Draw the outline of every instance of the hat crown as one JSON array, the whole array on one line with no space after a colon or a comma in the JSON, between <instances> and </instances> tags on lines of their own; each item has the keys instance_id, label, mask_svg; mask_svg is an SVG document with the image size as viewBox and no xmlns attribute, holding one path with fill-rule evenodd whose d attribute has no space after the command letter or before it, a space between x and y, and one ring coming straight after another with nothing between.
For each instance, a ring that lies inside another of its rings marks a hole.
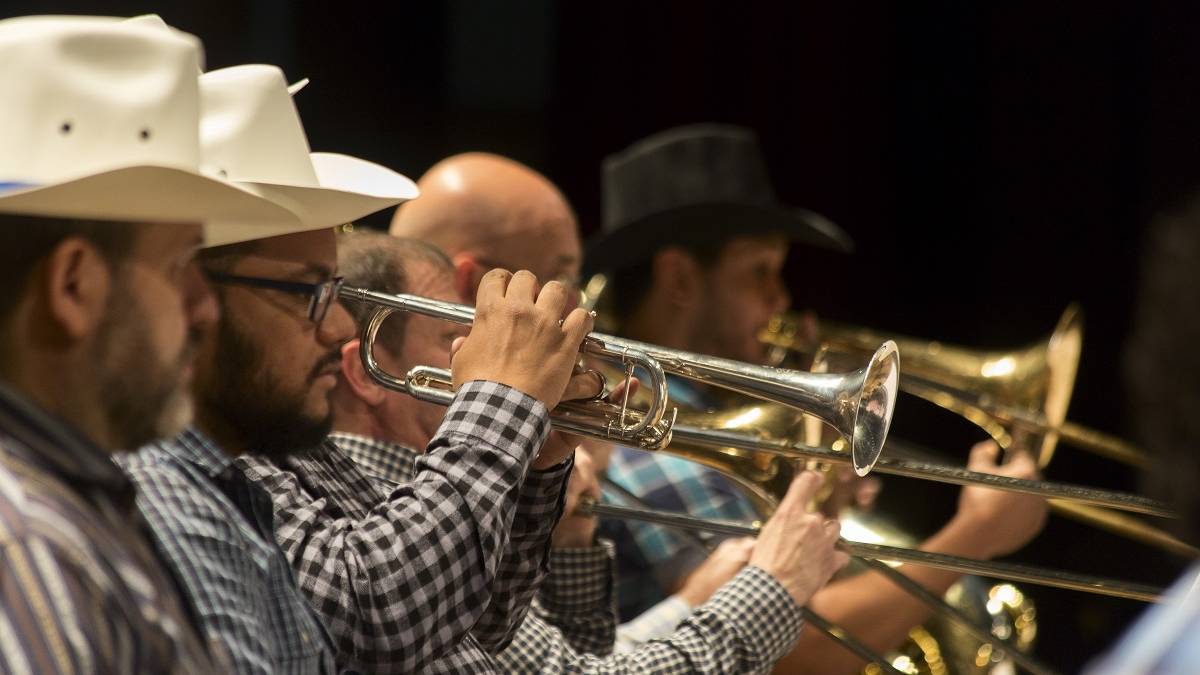
<instances>
[{"instance_id":1,"label":"hat crown","mask_svg":"<svg viewBox=\"0 0 1200 675\"><path fill-rule=\"evenodd\" d=\"M252 64L232 67L206 73L200 77L202 119L200 131L204 168L207 173L229 180L317 187L318 181L310 156L310 149L303 127L283 73L277 66Z\"/></svg>"},{"instance_id":2,"label":"hat crown","mask_svg":"<svg viewBox=\"0 0 1200 675\"><path fill-rule=\"evenodd\" d=\"M777 204L756 135L751 130L731 125L699 124L672 129L652 135L605 159L603 167L603 230L610 232L646 217L684 207L723 204L744 204L768 207Z\"/></svg>"},{"instance_id":3,"label":"hat crown","mask_svg":"<svg viewBox=\"0 0 1200 675\"><path fill-rule=\"evenodd\" d=\"M202 56L198 39L177 31L166 32L114 19L94 17L25 17L0 21L0 125L0 182L42 185L115 168L144 165L196 169L199 165L197 72Z\"/></svg>"}]
</instances>

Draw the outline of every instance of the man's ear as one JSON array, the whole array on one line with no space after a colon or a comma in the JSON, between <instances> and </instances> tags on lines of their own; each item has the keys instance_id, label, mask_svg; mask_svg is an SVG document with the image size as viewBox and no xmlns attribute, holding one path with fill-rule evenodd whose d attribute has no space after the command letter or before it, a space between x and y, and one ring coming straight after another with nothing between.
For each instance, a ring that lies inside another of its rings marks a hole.
<instances>
[{"instance_id":1,"label":"man's ear","mask_svg":"<svg viewBox=\"0 0 1200 675\"><path fill-rule=\"evenodd\" d=\"M454 268L454 279L455 289L459 296L462 303L463 303L474 307L479 283L483 275L488 271L470 254L461 252L451 257Z\"/></svg>"},{"instance_id":2,"label":"man's ear","mask_svg":"<svg viewBox=\"0 0 1200 675\"><path fill-rule=\"evenodd\" d=\"M110 306L122 302L132 302L131 298L110 297L114 288L113 270L96 247L82 237L68 237L55 247L45 261L42 289L46 314L53 323L53 328L67 341L79 341L87 338L97 330Z\"/></svg>"},{"instance_id":3,"label":"man's ear","mask_svg":"<svg viewBox=\"0 0 1200 675\"><path fill-rule=\"evenodd\" d=\"M653 286L658 289L673 305L686 307L691 306L700 301L703 292L702 273L699 265L692 255L679 247L668 247L657 252L653 257L651 271Z\"/></svg>"},{"instance_id":4,"label":"man's ear","mask_svg":"<svg viewBox=\"0 0 1200 675\"><path fill-rule=\"evenodd\" d=\"M360 339L356 338L344 344L341 348L341 376L355 396L371 407L379 406L385 401L388 391L373 380L366 372L359 353Z\"/></svg>"}]
</instances>

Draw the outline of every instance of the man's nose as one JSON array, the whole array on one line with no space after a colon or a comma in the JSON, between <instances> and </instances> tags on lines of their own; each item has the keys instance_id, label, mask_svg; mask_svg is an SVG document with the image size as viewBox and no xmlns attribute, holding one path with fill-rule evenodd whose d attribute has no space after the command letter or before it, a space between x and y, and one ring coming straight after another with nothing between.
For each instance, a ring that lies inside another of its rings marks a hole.
<instances>
[{"instance_id":1,"label":"man's nose","mask_svg":"<svg viewBox=\"0 0 1200 675\"><path fill-rule=\"evenodd\" d=\"M220 313L219 304L198 263L193 261L187 268L184 292L185 309L189 323L194 330L206 330L212 327L218 321Z\"/></svg>"},{"instance_id":2,"label":"man's nose","mask_svg":"<svg viewBox=\"0 0 1200 675\"><path fill-rule=\"evenodd\" d=\"M340 345L353 338L356 332L356 327L353 319L340 300L334 299L330 305L327 313L317 330L318 340L327 345Z\"/></svg>"}]
</instances>

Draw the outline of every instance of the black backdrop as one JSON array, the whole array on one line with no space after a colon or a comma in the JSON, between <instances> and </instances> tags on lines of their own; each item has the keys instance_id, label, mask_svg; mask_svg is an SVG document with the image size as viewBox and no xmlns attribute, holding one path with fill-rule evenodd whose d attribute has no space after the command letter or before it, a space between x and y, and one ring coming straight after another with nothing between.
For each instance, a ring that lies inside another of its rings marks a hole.
<instances>
[{"instance_id":1,"label":"black backdrop","mask_svg":"<svg viewBox=\"0 0 1200 675\"><path fill-rule=\"evenodd\" d=\"M1067 303L1078 299L1087 310L1087 336L1071 417L1113 432L1128 431L1119 359L1130 319L1141 233L1154 213L1173 204L1197 183L1200 6L1154 2L982 3L555 2L551 0L348 3L280 0L180 2L0 0L0 16L50 12L128 15L153 11L205 40L210 68L254 61L280 64L291 79L313 78L297 99L314 149L347 152L387 164L415 178L441 156L472 149L506 153L549 174L574 201L586 233L598 225L600 159L645 134L679 123L712 120L751 125L762 137L777 188L785 200L826 213L856 236L859 249L852 258L824 258L797 250L787 269L797 303L839 319L979 346L1011 347L1046 335ZM1141 611L1136 603L1028 588L1039 603L1039 654L1056 666L1074 672ZM1161 583L1172 579L1181 561L1056 518L1018 560ZM923 533L952 510L955 491L890 479L883 504ZM1130 471L1063 448L1049 471L1052 478L1126 488L1137 485ZM977 431L907 401L898 410L897 430L914 429L935 418L947 424L932 440L961 457ZM368 222L383 226L387 213Z\"/></svg>"}]
</instances>

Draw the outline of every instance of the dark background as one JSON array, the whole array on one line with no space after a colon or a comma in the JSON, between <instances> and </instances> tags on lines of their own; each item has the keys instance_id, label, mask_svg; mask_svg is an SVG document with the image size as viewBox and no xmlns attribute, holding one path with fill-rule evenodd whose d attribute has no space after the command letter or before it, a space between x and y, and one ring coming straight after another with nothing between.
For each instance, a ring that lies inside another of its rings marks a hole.
<instances>
[{"instance_id":1,"label":"dark background","mask_svg":"<svg viewBox=\"0 0 1200 675\"><path fill-rule=\"evenodd\" d=\"M1145 2L1011 3L554 2L550 0L387 2L302 2L287 0L176 2L0 2L0 16L34 13L162 14L170 23L204 38L210 69L251 61L279 64L293 81L308 76L313 82L297 99L313 149L346 152L386 164L416 179L433 162L456 151L488 150L510 155L548 174L574 202L586 233L598 227L600 159L646 134L680 123L715 120L748 125L760 133L781 198L827 214L855 236L859 252L843 259L796 250L787 270L796 302L834 318L971 345L1009 349L1047 335L1066 304L1078 299L1088 315L1085 349L1072 407L1073 419L1118 433L1130 431L1119 367L1122 345L1129 328L1142 231L1154 214L1176 202L1197 183L1200 109L1200 5ZM1026 587L1039 603L1039 655L1070 672L1104 649L1141 609L1140 604ZM1182 561L1057 518L1017 560L1157 583L1172 580ZM955 491L892 479L882 504L924 534L952 509ZM1137 487L1131 470L1063 448L1048 471L1054 479L1124 488ZM961 459L978 432L943 415L945 433L933 439ZM934 414L908 401L901 403L896 429L913 428ZM385 226L390 213L368 221Z\"/></svg>"}]
</instances>

